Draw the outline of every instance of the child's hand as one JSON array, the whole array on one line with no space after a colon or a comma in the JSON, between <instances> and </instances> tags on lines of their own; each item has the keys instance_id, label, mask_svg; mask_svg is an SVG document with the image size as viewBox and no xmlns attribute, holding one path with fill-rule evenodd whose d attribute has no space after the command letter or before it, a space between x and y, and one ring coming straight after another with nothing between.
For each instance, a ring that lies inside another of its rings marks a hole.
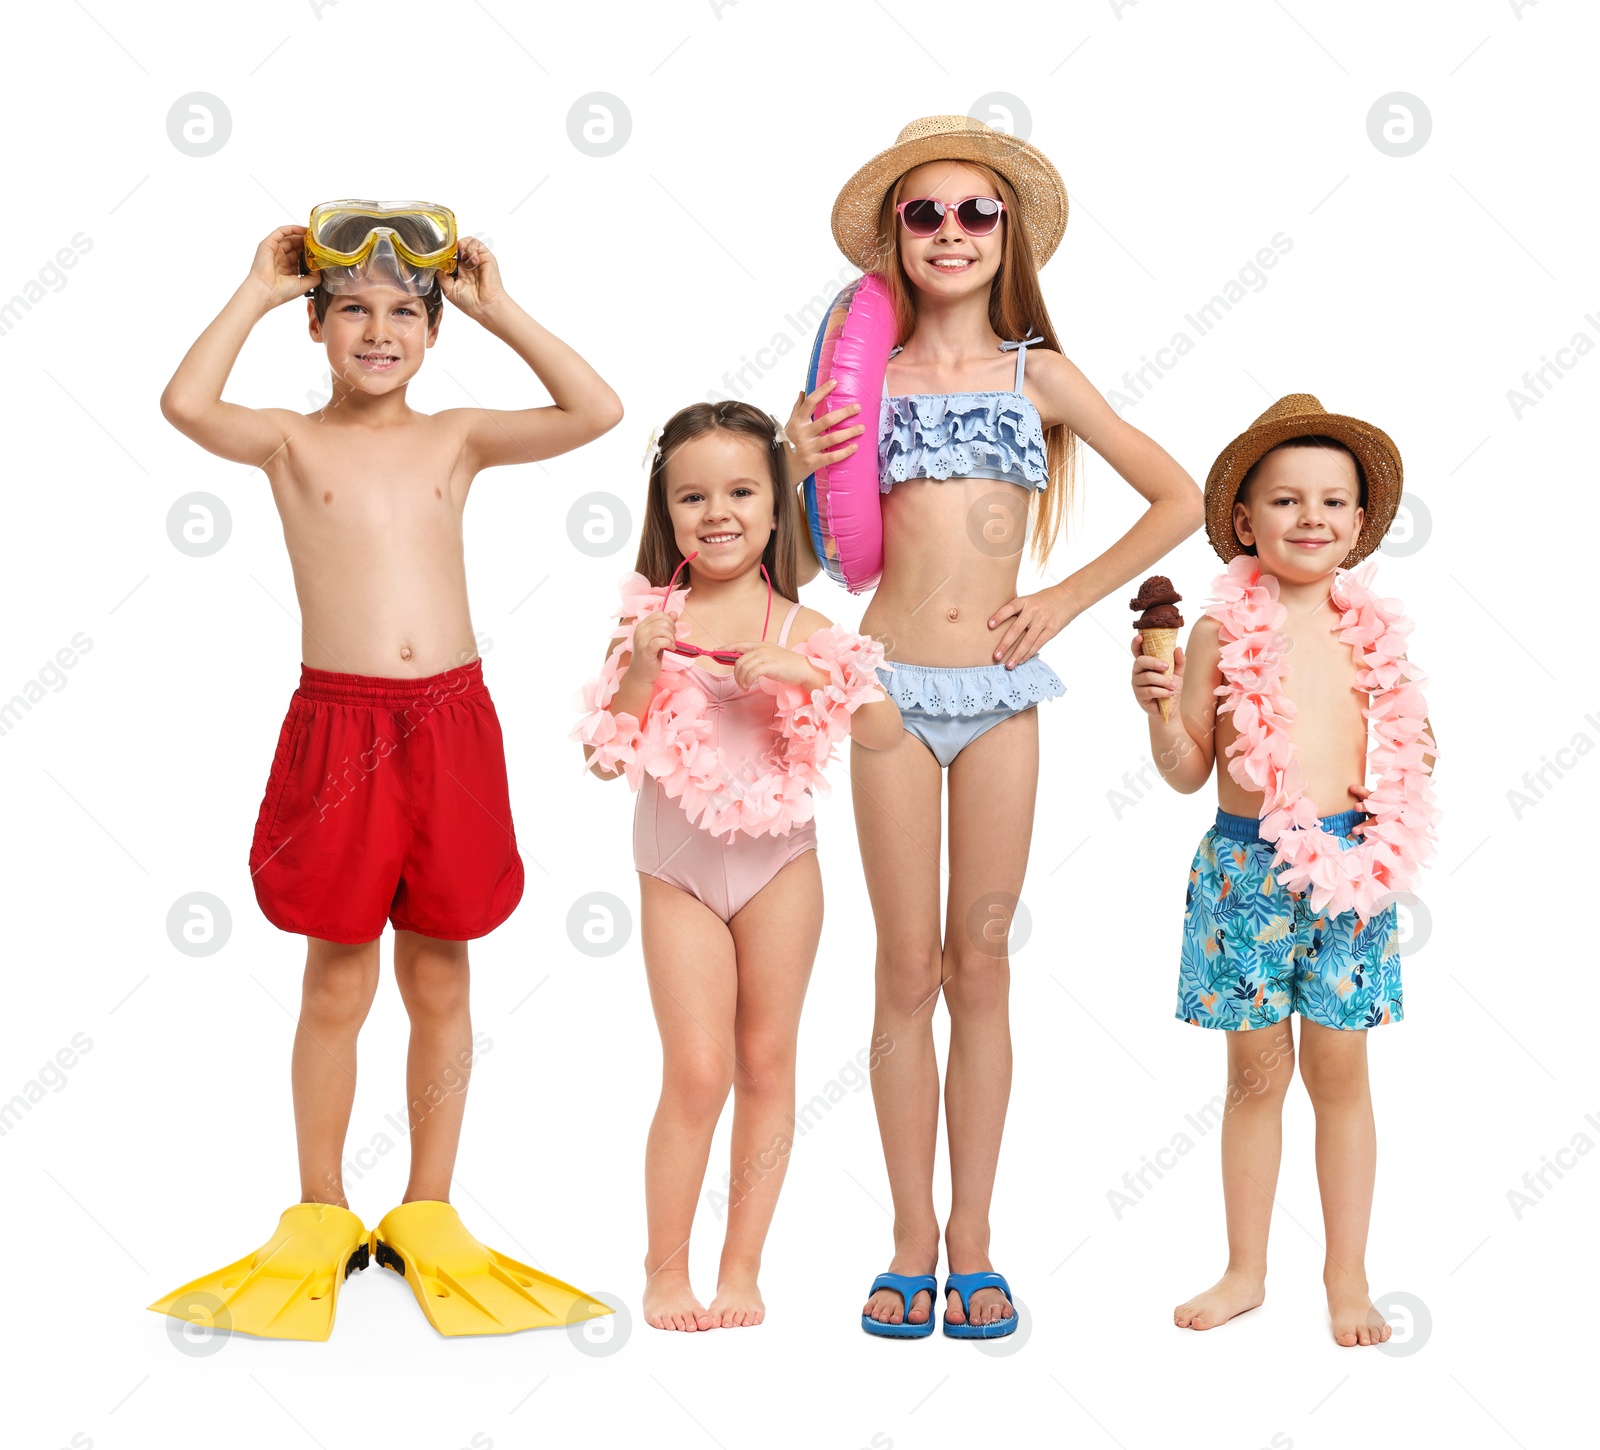
<instances>
[{"instance_id":1,"label":"child's hand","mask_svg":"<svg viewBox=\"0 0 1600 1450\"><path fill-rule=\"evenodd\" d=\"M486 245L473 237L461 237L458 242L457 269L454 275L440 271L436 274L443 295L471 317L480 318L505 295L496 260Z\"/></svg>"},{"instance_id":2,"label":"child's hand","mask_svg":"<svg viewBox=\"0 0 1600 1450\"><path fill-rule=\"evenodd\" d=\"M1354 798L1357 804L1355 808L1359 809L1364 807L1364 802L1371 792L1363 783L1349 787L1349 795ZM1356 823L1353 829L1353 834L1362 834L1371 821L1365 820Z\"/></svg>"},{"instance_id":3,"label":"child's hand","mask_svg":"<svg viewBox=\"0 0 1600 1450\"><path fill-rule=\"evenodd\" d=\"M860 404L854 404L827 412L813 420L812 414L824 397L836 387L837 379L830 379L808 395L800 394L784 428L791 445L788 457L791 483L798 483L821 467L839 463L856 453L858 445L847 440L860 437L865 431L864 424L829 432L835 425L860 413Z\"/></svg>"},{"instance_id":4,"label":"child's hand","mask_svg":"<svg viewBox=\"0 0 1600 1450\"><path fill-rule=\"evenodd\" d=\"M742 652L734 667L734 675L740 687L748 690L757 680L766 679L811 689L826 683L826 678L806 659L796 651L775 644L754 641L730 646Z\"/></svg>"},{"instance_id":5,"label":"child's hand","mask_svg":"<svg viewBox=\"0 0 1600 1450\"><path fill-rule=\"evenodd\" d=\"M994 657L996 663L1015 668L1033 657L1073 619L1074 613L1057 590L1046 588L1033 594L1017 596L998 608L987 623L991 630L1004 629Z\"/></svg>"},{"instance_id":6,"label":"child's hand","mask_svg":"<svg viewBox=\"0 0 1600 1450\"><path fill-rule=\"evenodd\" d=\"M295 299L314 289L320 282L320 270L302 276L299 270L303 262L305 226L291 224L279 227L259 244L250 270L249 279L261 288L268 307L272 308Z\"/></svg>"},{"instance_id":7,"label":"child's hand","mask_svg":"<svg viewBox=\"0 0 1600 1450\"><path fill-rule=\"evenodd\" d=\"M636 625L633 638L632 657L624 675L646 683L652 683L661 675L663 654L676 642L676 625L672 616L658 610L645 615Z\"/></svg>"},{"instance_id":8,"label":"child's hand","mask_svg":"<svg viewBox=\"0 0 1600 1450\"><path fill-rule=\"evenodd\" d=\"M1132 647L1135 658L1132 675L1132 680L1135 696L1142 709L1160 722L1159 703L1163 698L1176 700L1181 692L1185 658L1182 646L1176 647L1174 659L1170 667L1164 661L1139 653L1142 642L1142 631L1134 635Z\"/></svg>"}]
</instances>

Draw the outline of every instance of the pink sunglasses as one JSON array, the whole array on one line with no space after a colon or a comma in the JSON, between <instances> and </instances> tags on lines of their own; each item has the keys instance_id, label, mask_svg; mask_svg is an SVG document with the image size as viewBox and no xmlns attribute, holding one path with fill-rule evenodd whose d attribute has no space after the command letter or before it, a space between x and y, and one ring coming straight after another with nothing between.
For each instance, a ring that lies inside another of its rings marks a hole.
<instances>
[{"instance_id":1,"label":"pink sunglasses","mask_svg":"<svg viewBox=\"0 0 1600 1450\"><path fill-rule=\"evenodd\" d=\"M679 641L668 647L672 652L689 657L704 656L726 664L734 664L741 656L743 652L735 650L708 650L683 641ZM767 603L761 638L764 643L770 620L772 593L772 584L764 563L759 566L767 585ZM673 573L663 594L663 607L675 584L679 573L699 554L698 550L682 560Z\"/></svg>"},{"instance_id":2,"label":"pink sunglasses","mask_svg":"<svg viewBox=\"0 0 1600 1450\"><path fill-rule=\"evenodd\" d=\"M985 236L994 233L1004 210L1004 203L999 199L979 195L965 198L952 205L933 198L917 198L900 202L895 210L907 231L916 237L929 237L938 234L948 212L952 211L962 231L971 236Z\"/></svg>"}]
</instances>

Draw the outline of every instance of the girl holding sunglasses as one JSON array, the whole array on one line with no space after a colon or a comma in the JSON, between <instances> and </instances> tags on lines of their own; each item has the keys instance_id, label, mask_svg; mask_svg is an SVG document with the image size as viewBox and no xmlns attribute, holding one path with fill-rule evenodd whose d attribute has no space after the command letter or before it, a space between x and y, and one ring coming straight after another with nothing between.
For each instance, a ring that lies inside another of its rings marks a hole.
<instances>
[{"instance_id":1,"label":"girl holding sunglasses","mask_svg":"<svg viewBox=\"0 0 1600 1450\"><path fill-rule=\"evenodd\" d=\"M585 716L576 731L592 771L604 779L625 773L637 790L633 849L640 882L642 946L663 1052L662 1089L646 1146L648 1237L643 1314L653 1327L691 1331L759 1324L765 1314L756 1274L792 1144L798 1021L821 930L822 900L811 789L846 734L870 752L898 744L900 715L879 686L882 649L795 602L800 523L787 477L784 437L773 417L746 403L723 402L680 409L652 441L648 495L635 573L624 585L620 624L601 674L585 691ZM714 1131L731 1087L734 1097L728 1220L715 1299L705 1307L689 1285L688 1244Z\"/></svg>"},{"instance_id":2,"label":"girl holding sunglasses","mask_svg":"<svg viewBox=\"0 0 1600 1450\"><path fill-rule=\"evenodd\" d=\"M940 1235L932 1192L940 1090L932 1030L933 1004L942 991L951 1019L945 1099L952 1181L943 1330L953 1337L996 1337L1018 1327L1010 1287L990 1262L990 1208L1011 1082L1007 941L1027 866L1038 777L1038 703L1066 690L1038 652L1071 621L1151 566L1204 521L1196 484L1156 443L1120 418L1059 348L1036 273L1063 237L1069 200L1057 170L1035 147L964 116L915 121L845 184L833 208L833 234L850 261L881 278L894 305L900 347L891 356L875 433L883 526L883 571L861 627L886 642L893 657L879 675L903 712L905 732L892 750L852 752L853 802L877 932L875 1033L896 1043L871 1074L894 1210L894 1254L863 1305L862 1328L890 1338L932 1334ZM1121 540L1053 586L1018 594L1019 566L1030 519L1033 561L1042 569L1060 534L1073 492L1075 438L1084 438L1149 505ZM853 454L865 430L852 407L827 410L828 383L800 400L789 423L791 482ZM948 880L941 882L941 804L948 788Z\"/></svg>"}]
</instances>

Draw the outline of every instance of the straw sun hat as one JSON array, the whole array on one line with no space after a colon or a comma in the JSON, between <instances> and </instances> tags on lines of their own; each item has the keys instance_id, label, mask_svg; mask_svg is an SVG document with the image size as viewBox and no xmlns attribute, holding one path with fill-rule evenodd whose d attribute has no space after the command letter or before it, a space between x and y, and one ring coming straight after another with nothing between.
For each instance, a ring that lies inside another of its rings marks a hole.
<instances>
[{"instance_id":1,"label":"straw sun hat","mask_svg":"<svg viewBox=\"0 0 1600 1450\"><path fill-rule=\"evenodd\" d=\"M1205 491L1207 531L1214 549L1225 563L1244 551L1233 528L1233 508L1241 483L1251 467L1273 447L1295 437L1328 436L1348 446L1359 461L1366 480L1367 494L1362 532L1340 567L1352 568L1377 548L1393 521L1401 498L1403 473L1401 457L1395 444L1383 431L1362 420L1326 412L1314 395L1293 393L1278 400L1220 452L1209 473Z\"/></svg>"},{"instance_id":2,"label":"straw sun hat","mask_svg":"<svg viewBox=\"0 0 1600 1450\"><path fill-rule=\"evenodd\" d=\"M903 128L893 146L877 154L854 174L839 192L832 213L832 233L844 254L866 273L877 267L878 218L884 196L904 173L931 160L979 161L1002 175L1016 192L1036 265L1042 267L1059 244L1067 222L1068 198L1064 182L1052 163L1034 146L966 115L922 117Z\"/></svg>"}]
</instances>

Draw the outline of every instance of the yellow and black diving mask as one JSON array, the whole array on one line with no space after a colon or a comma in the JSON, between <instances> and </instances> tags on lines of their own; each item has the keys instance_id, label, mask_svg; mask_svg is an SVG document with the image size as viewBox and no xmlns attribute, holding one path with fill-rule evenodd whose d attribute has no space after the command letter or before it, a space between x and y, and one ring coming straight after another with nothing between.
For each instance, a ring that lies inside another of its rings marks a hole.
<instances>
[{"instance_id":1,"label":"yellow and black diving mask","mask_svg":"<svg viewBox=\"0 0 1600 1450\"><path fill-rule=\"evenodd\" d=\"M436 271L454 272L457 247L456 219L449 209L425 201L385 202L346 199L318 204L312 211L303 243L306 271L320 271L322 286L331 293L346 293L372 286L388 286L422 297L434 286Z\"/></svg>"}]
</instances>

